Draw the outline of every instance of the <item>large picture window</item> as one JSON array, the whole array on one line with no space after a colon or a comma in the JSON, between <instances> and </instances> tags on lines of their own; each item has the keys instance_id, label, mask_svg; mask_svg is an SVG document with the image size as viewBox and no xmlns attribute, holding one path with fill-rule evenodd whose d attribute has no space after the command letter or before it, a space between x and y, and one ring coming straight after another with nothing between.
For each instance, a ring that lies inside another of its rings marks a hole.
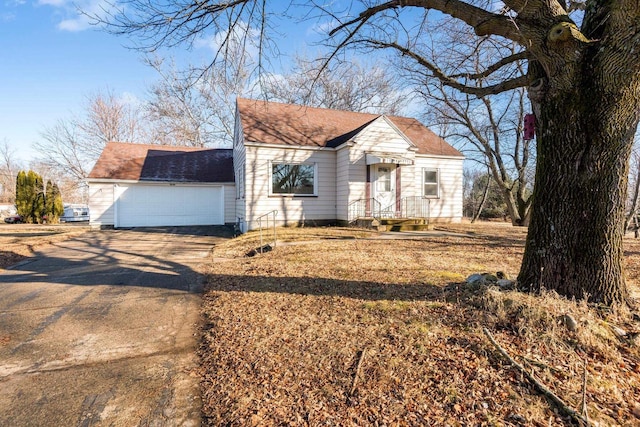
<instances>
[{"instance_id":1,"label":"large picture window","mask_svg":"<svg viewBox=\"0 0 640 427\"><path fill-rule=\"evenodd\" d=\"M435 198L439 197L439 171L436 169L423 169L423 196L429 198Z\"/></svg>"},{"instance_id":2,"label":"large picture window","mask_svg":"<svg viewBox=\"0 0 640 427\"><path fill-rule=\"evenodd\" d=\"M272 163L271 179L272 185L272 194L297 195L316 195L315 180L315 164L296 164Z\"/></svg>"}]
</instances>

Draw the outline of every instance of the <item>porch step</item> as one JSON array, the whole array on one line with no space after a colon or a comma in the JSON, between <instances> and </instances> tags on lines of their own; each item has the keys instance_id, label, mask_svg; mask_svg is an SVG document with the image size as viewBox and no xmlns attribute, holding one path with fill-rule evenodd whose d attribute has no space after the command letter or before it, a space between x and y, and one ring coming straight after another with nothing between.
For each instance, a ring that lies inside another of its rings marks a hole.
<instances>
[{"instance_id":1,"label":"porch step","mask_svg":"<svg viewBox=\"0 0 640 427\"><path fill-rule=\"evenodd\" d=\"M380 218L380 224L389 226L408 225L422 225L427 224L427 220L423 218Z\"/></svg>"},{"instance_id":2,"label":"porch step","mask_svg":"<svg viewBox=\"0 0 640 427\"><path fill-rule=\"evenodd\" d=\"M356 221L355 225L359 227L367 228L382 232L389 231L421 231L430 230L434 227L428 224L427 220L422 218L384 218L380 219L370 218L361 218Z\"/></svg>"},{"instance_id":3,"label":"porch step","mask_svg":"<svg viewBox=\"0 0 640 427\"><path fill-rule=\"evenodd\" d=\"M429 224L394 224L396 225L387 226L387 231L401 232L414 231L425 231L432 230L433 226Z\"/></svg>"}]
</instances>

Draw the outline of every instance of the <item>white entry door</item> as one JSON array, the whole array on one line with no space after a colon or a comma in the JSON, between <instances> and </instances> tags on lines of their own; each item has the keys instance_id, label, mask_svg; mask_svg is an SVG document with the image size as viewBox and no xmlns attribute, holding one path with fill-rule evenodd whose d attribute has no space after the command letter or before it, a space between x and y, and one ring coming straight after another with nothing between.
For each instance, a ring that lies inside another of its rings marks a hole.
<instances>
[{"instance_id":1,"label":"white entry door","mask_svg":"<svg viewBox=\"0 0 640 427\"><path fill-rule=\"evenodd\" d=\"M390 164L379 164L377 165L373 165L374 171L374 198L380 203L380 207L382 210L382 216L392 216L395 212L396 194L395 181L396 165Z\"/></svg>"}]
</instances>

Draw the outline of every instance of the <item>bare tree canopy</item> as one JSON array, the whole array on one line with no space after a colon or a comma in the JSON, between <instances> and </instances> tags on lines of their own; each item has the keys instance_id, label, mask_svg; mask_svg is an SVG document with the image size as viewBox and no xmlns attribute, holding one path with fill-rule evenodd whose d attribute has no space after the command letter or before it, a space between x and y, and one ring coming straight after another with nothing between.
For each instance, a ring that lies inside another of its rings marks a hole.
<instances>
[{"instance_id":1,"label":"bare tree canopy","mask_svg":"<svg viewBox=\"0 0 640 427\"><path fill-rule=\"evenodd\" d=\"M307 16L321 17L334 24L326 42L333 47L326 59L330 60L346 49L383 49L395 53L419 66L425 78L435 79L461 92L479 96L495 94L526 86L536 118L537 142L537 165L531 219L522 267L518 278L520 289L552 288L564 295L610 304L629 300L622 268L622 243L629 162L634 133L640 119L640 62L637 57L640 46L640 0L587 1L574 20L570 14L579 3L566 3L556 0L505 0L500 3L477 0L391 0L385 2L353 1L338 9L342 3L312 4ZM245 40L254 42L259 54L266 53L267 37L275 19L285 16L274 2L252 0L162 3L142 0L129 0L102 20L110 31L131 35L151 49L188 42L208 32L221 38L221 53L228 35L241 28L245 29ZM439 51L441 43L455 49L454 40L473 36L479 49L512 41L518 48L512 55L484 55L477 71L469 72L463 64L441 64L438 59L449 51ZM429 40L439 41L432 56L428 54ZM513 65L523 58L527 59L526 71ZM300 12L292 5L291 12Z\"/></svg>"},{"instance_id":2,"label":"bare tree canopy","mask_svg":"<svg viewBox=\"0 0 640 427\"><path fill-rule=\"evenodd\" d=\"M287 103L350 111L395 115L399 115L408 103L408 95L398 89L398 85L393 76L389 74L381 64L362 64L357 61L346 63L333 67L324 67L324 62L320 60L310 60L296 55L294 69L288 74L267 80L263 87L264 97Z\"/></svg>"},{"instance_id":3,"label":"bare tree canopy","mask_svg":"<svg viewBox=\"0 0 640 427\"><path fill-rule=\"evenodd\" d=\"M87 103L81 116L71 119L61 119L53 126L45 129L42 133L42 140L33 145L41 154L40 162L74 177L79 182L87 176L103 149L105 144L110 141L131 142L145 142L146 138L138 109L118 98L111 91L87 97Z\"/></svg>"}]
</instances>

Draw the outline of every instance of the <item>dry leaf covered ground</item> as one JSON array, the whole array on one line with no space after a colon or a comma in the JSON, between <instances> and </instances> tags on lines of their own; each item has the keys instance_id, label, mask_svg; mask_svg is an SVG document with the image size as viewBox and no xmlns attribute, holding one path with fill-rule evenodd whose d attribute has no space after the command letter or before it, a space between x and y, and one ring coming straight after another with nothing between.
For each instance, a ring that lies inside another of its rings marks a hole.
<instances>
[{"instance_id":1,"label":"dry leaf covered ground","mask_svg":"<svg viewBox=\"0 0 640 427\"><path fill-rule=\"evenodd\" d=\"M629 332L639 331L640 323L626 310L603 311L547 294L540 297L464 285L464 278L473 273L504 271L513 277L518 271L526 230L496 224L447 226L462 236L437 235L418 240L381 240L376 233L337 228L280 229L277 248L255 258L242 256L259 245L258 235L252 232L215 248L204 305L204 331L200 352L205 423L214 426L280 425L307 426L521 425L525 426L569 425L569 421L504 360L481 331L487 327L504 349L579 413L582 409L584 365L587 371L585 399L589 420L595 425L639 425L640 373L638 341L617 338L612 329L613 324ZM629 281L635 290L640 276L640 242L630 239L626 241ZM577 332L570 332L557 319L568 313L578 321Z\"/></svg>"}]
</instances>

